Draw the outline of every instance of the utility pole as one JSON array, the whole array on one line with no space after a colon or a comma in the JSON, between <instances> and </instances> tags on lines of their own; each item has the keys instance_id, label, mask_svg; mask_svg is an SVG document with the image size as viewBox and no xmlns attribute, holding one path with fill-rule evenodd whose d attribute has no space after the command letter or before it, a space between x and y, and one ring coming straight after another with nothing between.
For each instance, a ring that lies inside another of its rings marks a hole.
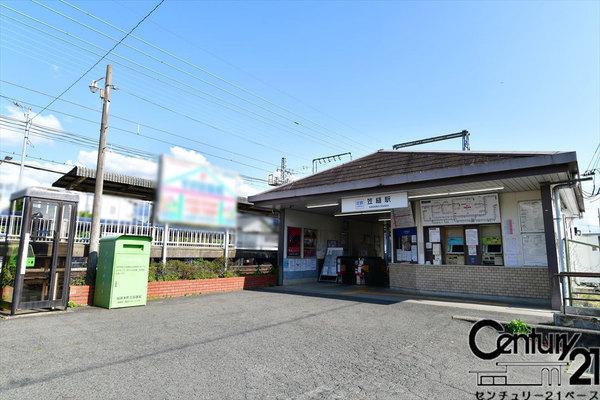
<instances>
[{"instance_id":1,"label":"utility pole","mask_svg":"<svg viewBox=\"0 0 600 400\"><path fill-rule=\"evenodd\" d=\"M17 190L21 189L22 184L22 180L24 168L24 161L28 140L29 142L29 132L32 122L30 117L31 113L31 109L30 107L27 109L18 102L14 102L13 104L22 110L25 118L25 128L22 146L19 173L17 186Z\"/></svg>"},{"instance_id":2,"label":"utility pole","mask_svg":"<svg viewBox=\"0 0 600 400\"><path fill-rule=\"evenodd\" d=\"M88 269L95 271L97 265L100 234L100 220L101 214L104 172L104 167L109 115L110 97L112 86L112 67L109 63L106 68L105 85L104 89L99 92L103 102L101 124L98 150L93 204L91 225L90 240L88 258ZM89 88L93 93L97 88L97 81L93 81Z\"/></svg>"}]
</instances>

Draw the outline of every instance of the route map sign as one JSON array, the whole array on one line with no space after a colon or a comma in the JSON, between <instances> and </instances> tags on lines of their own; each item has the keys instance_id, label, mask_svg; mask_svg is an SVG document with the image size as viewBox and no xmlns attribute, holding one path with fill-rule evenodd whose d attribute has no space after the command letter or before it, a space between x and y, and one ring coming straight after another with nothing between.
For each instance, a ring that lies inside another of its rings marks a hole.
<instances>
[{"instance_id":1,"label":"route map sign","mask_svg":"<svg viewBox=\"0 0 600 400\"><path fill-rule=\"evenodd\" d=\"M439 225L453 225L491 223L500 223L500 216L498 200L498 195L495 193L491 194L475 195L456 197L452 197L421 201L422 222L424 226Z\"/></svg>"},{"instance_id":2,"label":"route map sign","mask_svg":"<svg viewBox=\"0 0 600 400\"><path fill-rule=\"evenodd\" d=\"M191 162L162 154L160 159L155 218L158 222L182 225L222 228L235 228L237 221L237 188L239 180L239 174L222 170L210 165Z\"/></svg>"}]
</instances>

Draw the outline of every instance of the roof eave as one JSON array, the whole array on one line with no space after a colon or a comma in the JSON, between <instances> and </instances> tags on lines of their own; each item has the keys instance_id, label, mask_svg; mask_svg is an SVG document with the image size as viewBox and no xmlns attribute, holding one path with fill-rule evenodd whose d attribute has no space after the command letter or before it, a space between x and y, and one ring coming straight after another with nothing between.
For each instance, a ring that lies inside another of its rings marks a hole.
<instances>
[{"instance_id":1,"label":"roof eave","mask_svg":"<svg viewBox=\"0 0 600 400\"><path fill-rule=\"evenodd\" d=\"M287 199L300 196L308 196L347 191L375 188L385 186L396 186L408 183L422 182L426 181L493 173L567 164L566 169L571 169L567 166L577 162L576 152L563 152L555 154L546 154L538 156L511 159L472 165L449 168L445 168L415 173L394 175L325 185L279 191L278 190L266 192L249 197L248 200L253 203L266 202Z\"/></svg>"}]
</instances>

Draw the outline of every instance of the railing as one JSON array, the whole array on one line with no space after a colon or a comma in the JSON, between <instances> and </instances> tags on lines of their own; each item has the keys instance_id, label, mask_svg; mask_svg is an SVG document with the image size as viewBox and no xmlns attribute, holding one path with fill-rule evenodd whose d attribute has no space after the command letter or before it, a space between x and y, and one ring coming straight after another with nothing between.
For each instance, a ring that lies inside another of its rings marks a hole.
<instances>
[{"instance_id":1,"label":"railing","mask_svg":"<svg viewBox=\"0 0 600 400\"><path fill-rule=\"evenodd\" d=\"M600 279L600 272L565 272L556 274L560 279L567 280L566 284L567 284L569 295L563 298L563 313L565 313L567 308L587 308L593 310L593 315L600 315L600 286L593 285L587 286L579 285L575 285L572 279L581 278L591 278Z\"/></svg>"},{"instance_id":2,"label":"railing","mask_svg":"<svg viewBox=\"0 0 600 400\"><path fill-rule=\"evenodd\" d=\"M580 313L586 309L594 315L600 315L600 264L598 264L598 251L600 251L600 246L596 244L588 243L578 240L564 239L565 249L566 272L559 273L558 275L566 289L567 295L563 299L563 312L568 308Z\"/></svg>"},{"instance_id":3,"label":"railing","mask_svg":"<svg viewBox=\"0 0 600 400\"><path fill-rule=\"evenodd\" d=\"M206 248L224 248L225 232L189 229L176 227L168 229L167 247ZM164 239L164 227L158 226L131 224L126 224L118 222L100 222L100 237L107 237L127 234L148 236L152 237L152 245L162 246ZM21 232L22 216L1 215L0 220L0 240L19 240ZM31 230L32 234L31 238L39 242L51 242L54 238L54 220L48 219L37 219L32 222ZM88 244L90 239L91 221L76 220L75 243ZM64 228L68 225L63 224L60 240L67 241L68 231ZM229 247L235 246L235 233L229 232Z\"/></svg>"}]
</instances>

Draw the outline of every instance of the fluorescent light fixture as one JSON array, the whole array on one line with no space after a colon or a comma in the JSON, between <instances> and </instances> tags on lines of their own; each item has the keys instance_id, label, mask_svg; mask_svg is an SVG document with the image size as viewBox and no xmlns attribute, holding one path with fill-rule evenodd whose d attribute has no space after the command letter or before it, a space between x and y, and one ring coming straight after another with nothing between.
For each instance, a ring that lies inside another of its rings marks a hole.
<instances>
[{"instance_id":1,"label":"fluorescent light fixture","mask_svg":"<svg viewBox=\"0 0 600 400\"><path fill-rule=\"evenodd\" d=\"M307 203L306 208L314 208L327 207L338 206L339 204L338 202L334 202L334 203L314 204L308 204Z\"/></svg>"},{"instance_id":2,"label":"fluorescent light fixture","mask_svg":"<svg viewBox=\"0 0 600 400\"><path fill-rule=\"evenodd\" d=\"M362 215L378 214L385 213L389 213L392 211L390 210L384 210L382 211L360 212L342 213L335 214L334 216L339 217L349 216Z\"/></svg>"},{"instance_id":3,"label":"fluorescent light fixture","mask_svg":"<svg viewBox=\"0 0 600 400\"><path fill-rule=\"evenodd\" d=\"M432 197L448 196L453 195L467 194L484 192L502 190L505 188L503 187L494 187L492 188L478 189L463 191L446 192L442 193L430 194L410 196L407 197L410 199L414 199Z\"/></svg>"},{"instance_id":4,"label":"fluorescent light fixture","mask_svg":"<svg viewBox=\"0 0 600 400\"><path fill-rule=\"evenodd\" d=\"M378 221L383 222L387 221L391 221L391 218L379 218Z\"/></svg>"}]
</instances>

